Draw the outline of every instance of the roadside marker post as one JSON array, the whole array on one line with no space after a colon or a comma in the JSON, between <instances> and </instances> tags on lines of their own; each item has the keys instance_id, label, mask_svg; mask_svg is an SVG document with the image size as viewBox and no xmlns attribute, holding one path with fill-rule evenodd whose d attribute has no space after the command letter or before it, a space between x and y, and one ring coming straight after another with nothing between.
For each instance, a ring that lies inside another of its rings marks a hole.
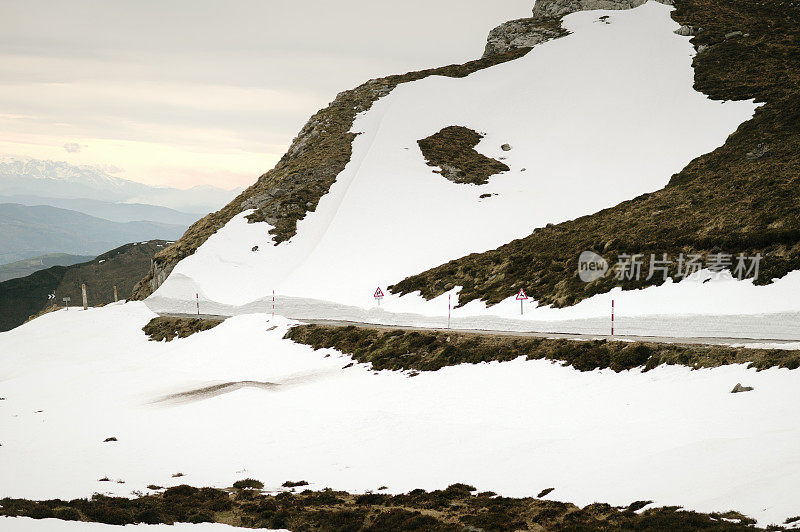
<instances>
[{"instance_id":1,"label":"roadside marker post","mask_svg":"<svg viewBox=\"0 0 800 532\"><path fill-rule=\"evenodd\" d=\"M451 327L451 294L448 294L448 324L447 328L450 329Z\"/></svg>"},{"instance_id":2,"label":"roadside marker post","mask_svg":"<svg viewBox=\"0 0 800 532\"><path fill-rule=\"evenodd\" d=\"M375 292L373 297L376 299L378 307L380 304L381 300L385 297L383 292L380 287L378 287Z\"/></svg>"},{"instance_id":3,"label":"roadside marker post","mask_svg":"<svg viewBox=\"0 0 800 532\"><path fill-rule=\"evenodd\" d=\"M55 291L52 293L48 294L48 302L52 302L52 306L56 306L56 298Z\"/></svg>"},{"instance_id":4,"label":"roadside marker post","mask_svg":"<svg viewBox=\"0 0 800 532\"><path fill-rule=\"evenodd\" d=\"M524 289L520 289L519 293L517 294L516 299L520 301L520 314L523 315L524 313L524 309L523 305L524 301L529 299L525 292L524 293Z\"/></svg>"},{"instance_id":5,"label":"roadside marker post","mask_svg":"<svg viewBox=\"0 0 800 532\"><path fill-rule=\"evenodd\" d=\"M274 322L275 314L275 291L273 288L272 293L272 319Z\"/></svg>"},{"instance_id":6,"label":"roadside marker post","mask_svg":"<svg viewBox=\"0 0 800 532\"><path fill-rule=\"evenodd\" d=\"M82 284L81 287L82 293L82 297L83 309L86 310L88 309L87 289L85 284Z\"/></svg>"},{"instance_id":7,"label":"roadside marker post","mask_svg":"<svg viewBox=\"0 0 800 532\"><path fill-rule=\"evenodd\" d=\"M615 304L613 299L612 298L611 305L611 336L614 336L614 316Z\"/></svg>"},{"instance_id":8,"label":"roadside marker post","mask_svg":"<svg viewBox=\"0 0 800 532\"><path fill-rule=\"evenodd\" d=\"M118 294L117 285L114 285L113 289L114 293L114 301L117 302L118 302Z\"/></svg>"},{"instance_id":9,"label":"roadside marker post","mask_svg":"<svg viewBox=\"0 0 800 532\"><path fill-rule=\"evenodd\" d=\"M196 301L197 313L198 317L200 315L199 302L199 293L196 293Z\"/></svg>"}]
</instances>

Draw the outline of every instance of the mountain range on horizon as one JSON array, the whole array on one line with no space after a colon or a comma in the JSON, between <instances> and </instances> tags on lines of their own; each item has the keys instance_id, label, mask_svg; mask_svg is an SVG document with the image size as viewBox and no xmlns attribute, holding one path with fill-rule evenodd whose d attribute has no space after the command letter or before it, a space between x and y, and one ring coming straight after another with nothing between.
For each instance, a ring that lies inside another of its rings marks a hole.
<instances>
[{"instance_id":1,"label":"mountain range on horizon","mask_svg":"<svg viewBox=\"0 0 800 532\"><path fill-rule=\"evenodd\" d=\"M227 189L208 185L200 185L187 189L153 186L117 177L101 166L83 165L74 165L66 162L28 158L2 157L0 161L0 196L33 196L62 199L84 199L120 203L128 203L152 205L189 213L207 214L220 208L241 192L241 188Z\"/></svg>"},{"instance_id":2,"label":"mountain range on horizon","mask_svg":"<svg viewBox=\"0 0 800 532\"><path fill-rule=\"evenodd\" d=\"M76 255L95 256L127 243L154 239L173 240L179 238L185 230L185 225L159 223L147 221L115 222L74 211L44 205L28 206L12 203L0 203L0 265L51 253L67 253Z\"/></svg>"}]
</instances>

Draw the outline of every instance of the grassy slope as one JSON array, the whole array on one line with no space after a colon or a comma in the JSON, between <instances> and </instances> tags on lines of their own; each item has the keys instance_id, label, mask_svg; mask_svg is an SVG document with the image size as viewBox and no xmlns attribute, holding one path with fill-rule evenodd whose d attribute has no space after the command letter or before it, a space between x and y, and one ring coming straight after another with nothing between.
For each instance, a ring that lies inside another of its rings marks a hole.
<instances>
[{"instance_id":1,"label":"grassy slope","mask_svg":"<svg viewBox=\"0 0 800 532\"><path fill-rule=\"evenodd\" d=\"M761 530L753 526L754 521L736 512L702 514L673 507L652 508L636 514L649 501L637 501L625 508L596 503L580 508L572 504L533 498L516 498L498 497L490 492L476 493L475 487L455 483L446 489L429 492L420 489L399 495L369 494L357 495L332 490L293 492L265 495L254 489L224 490L183 485L170 488L158 494L129 499L94 495L91 499L36 501L6 498L0 500L0 515L92 521L120 525L133 523L218 522L242 527L334 532L379 531L487 531L535 530L608 531L612 530L669 531L699 530L718 531Z\"/></svg>"},{"instance_id":2,"label":"grassy slope","mask_svg":"<svg viewBox=\"0 0 800 532\"><path fill-rule=\"evenodd\" d=\"M618 281L610 276L586 285L577 278L577 258L583 250L593 250L614 264L620 253L668 253L674 257L680 252L763 254L761 283L768 282L800 267L800 117L800 5L772 0L675 0L677 10L671 16L680 23L704 29L691 41L697 46L709 47L695 57L695 88L718 100L754 99L766 104L758 109L753 119L741 125L722 147L691 162L660 191L644 195L589 216L536 230L532 235L511 242L495 250L463 257L406 279L389 288L394 293L406 294L418 290L428 299L460 285L464 287L458 300L462 305L476 298L495 304L523 288L541 303L564 307L618 285L627 290L660 283L657 275L652 281ZM725 36L739 30L749 36ZM687 127L691 127L691 117L687 117Z\"/></svg>"},{"instance_id":3,"label":"grassy slope","mask_svg":"<svg viewBox=\"0 0 800 532\"><path fill-rule=\"evenodd\" d=\"M617 372L633 368L652 369L662 364L678 364L697 368L746 363L755 368L783 367L793 369L800 367L800 351L772 349L749 349L732 347L611 341L582 341L519 336L437 331L411 331L404 329L383 329L349 326L298 325L289 330L286 337L315 349L332 348L349 355L361 363L369 363L374 369L434 371L446 366L468 363L473 364L492 361L509 361L524 355L528 360L542 359L560 362L581 371L610 368Z\"/></svg>"},{"instance_id":4,"label":"grassy slope","mask_svg":"<svg viewBox=\"0 0 800 532\"><path fill-rule=\"evenodd\" d=\"M137 281L147 272L152 256L166 245L165 241L154 240L146 243L128 244L108 252L91 261L66 267L57 266L38 271L26 277L13 279L0 283L0 331L9 330L25 322L27 318L40 312L48 304L47 295L55 290L57 303L62 304L62 298L68 295L71 299L70 306L81 305L81 284L85 283L87 287L89 306L95 306L113 302L113 286L117 285L119 298L124 299L128 297Z\"/></svg>"}]
</instances>

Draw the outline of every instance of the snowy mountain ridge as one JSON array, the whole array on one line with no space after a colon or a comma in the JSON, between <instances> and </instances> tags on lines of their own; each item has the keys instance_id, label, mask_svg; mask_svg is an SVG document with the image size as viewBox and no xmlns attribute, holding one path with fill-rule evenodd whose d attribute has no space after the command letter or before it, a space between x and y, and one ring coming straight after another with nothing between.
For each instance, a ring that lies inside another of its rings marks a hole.
<instances>
[{"instance_id":1,"label":"snowy mountain ridge","mask_svg":"<svg viewBox=\"0 0 800 532\"><path fill-rule=\"evenodd\" d=\"M205 213L218 209L238 193L239 189L228 190L208 185L197 186L184 190L167 187L152 186L114 176L116 169L93 165L74 165L66 162L28 158L2 157L0 161L0 195L30 195L48 197L149 204L187 212Z\"/></svg>"},{"instance_id":2,"label":"snowy mountain ridge","mask_svg":"<svg viewBox=\"0 0 800 532\"><path fill-rule=\"evenodd\" d=\"M97 187L111 187L120 188L126 186L135 186L140 184L110 175L107 168L91 165L74 165L61 161L44 160L29 158L2 157L0 161L0 176L27 177L37 179L49 179L79 183Z\"/></svg>"}]
</instances>

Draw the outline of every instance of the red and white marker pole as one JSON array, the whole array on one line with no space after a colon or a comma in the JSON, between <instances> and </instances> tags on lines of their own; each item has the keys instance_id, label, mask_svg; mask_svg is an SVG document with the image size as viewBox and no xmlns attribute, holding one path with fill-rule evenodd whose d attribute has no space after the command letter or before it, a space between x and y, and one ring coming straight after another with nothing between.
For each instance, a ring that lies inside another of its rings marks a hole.
<instances>
[{"instance_id":1,"label":"red and white marker pole","mask_svg":"<svg viewBox=\"0 0 800 532\"><path fill-rule=\"evenodd\" d=\"M448 329L450 329L451 323L451 294L448 294Z\"/></svg>"},{"instance_id":2,"label":"red and white marker pole","mask_svg":"<svg viewBox=\"0 0 800 532\"><path fill-rule=\"evenodd\" d=\"M196 293L196 299L197 313L198 317L200 315L199 302L199 293Z\"/></svg>"},{"instance_id":3,"label":"red and white marker pole","mask_svg":"<svg viewBox=\"0 0 800 532\"><path fill-rule=\"evenodd\" d=\"M614 334L614 312L615 306L614 301L612 298L611 305L611 336L615 335Z\"/></svg>"},{"instance_id":4,"label":"red and white marker pole","mask_svg":"<svg viewBox=\"0 0 800 532\"><path fill-rule=\"evenodd\" d=\"M272 320L274 320L275 314L275 291L273 288L272 293Z\"/></svg>"}]
</instances>

